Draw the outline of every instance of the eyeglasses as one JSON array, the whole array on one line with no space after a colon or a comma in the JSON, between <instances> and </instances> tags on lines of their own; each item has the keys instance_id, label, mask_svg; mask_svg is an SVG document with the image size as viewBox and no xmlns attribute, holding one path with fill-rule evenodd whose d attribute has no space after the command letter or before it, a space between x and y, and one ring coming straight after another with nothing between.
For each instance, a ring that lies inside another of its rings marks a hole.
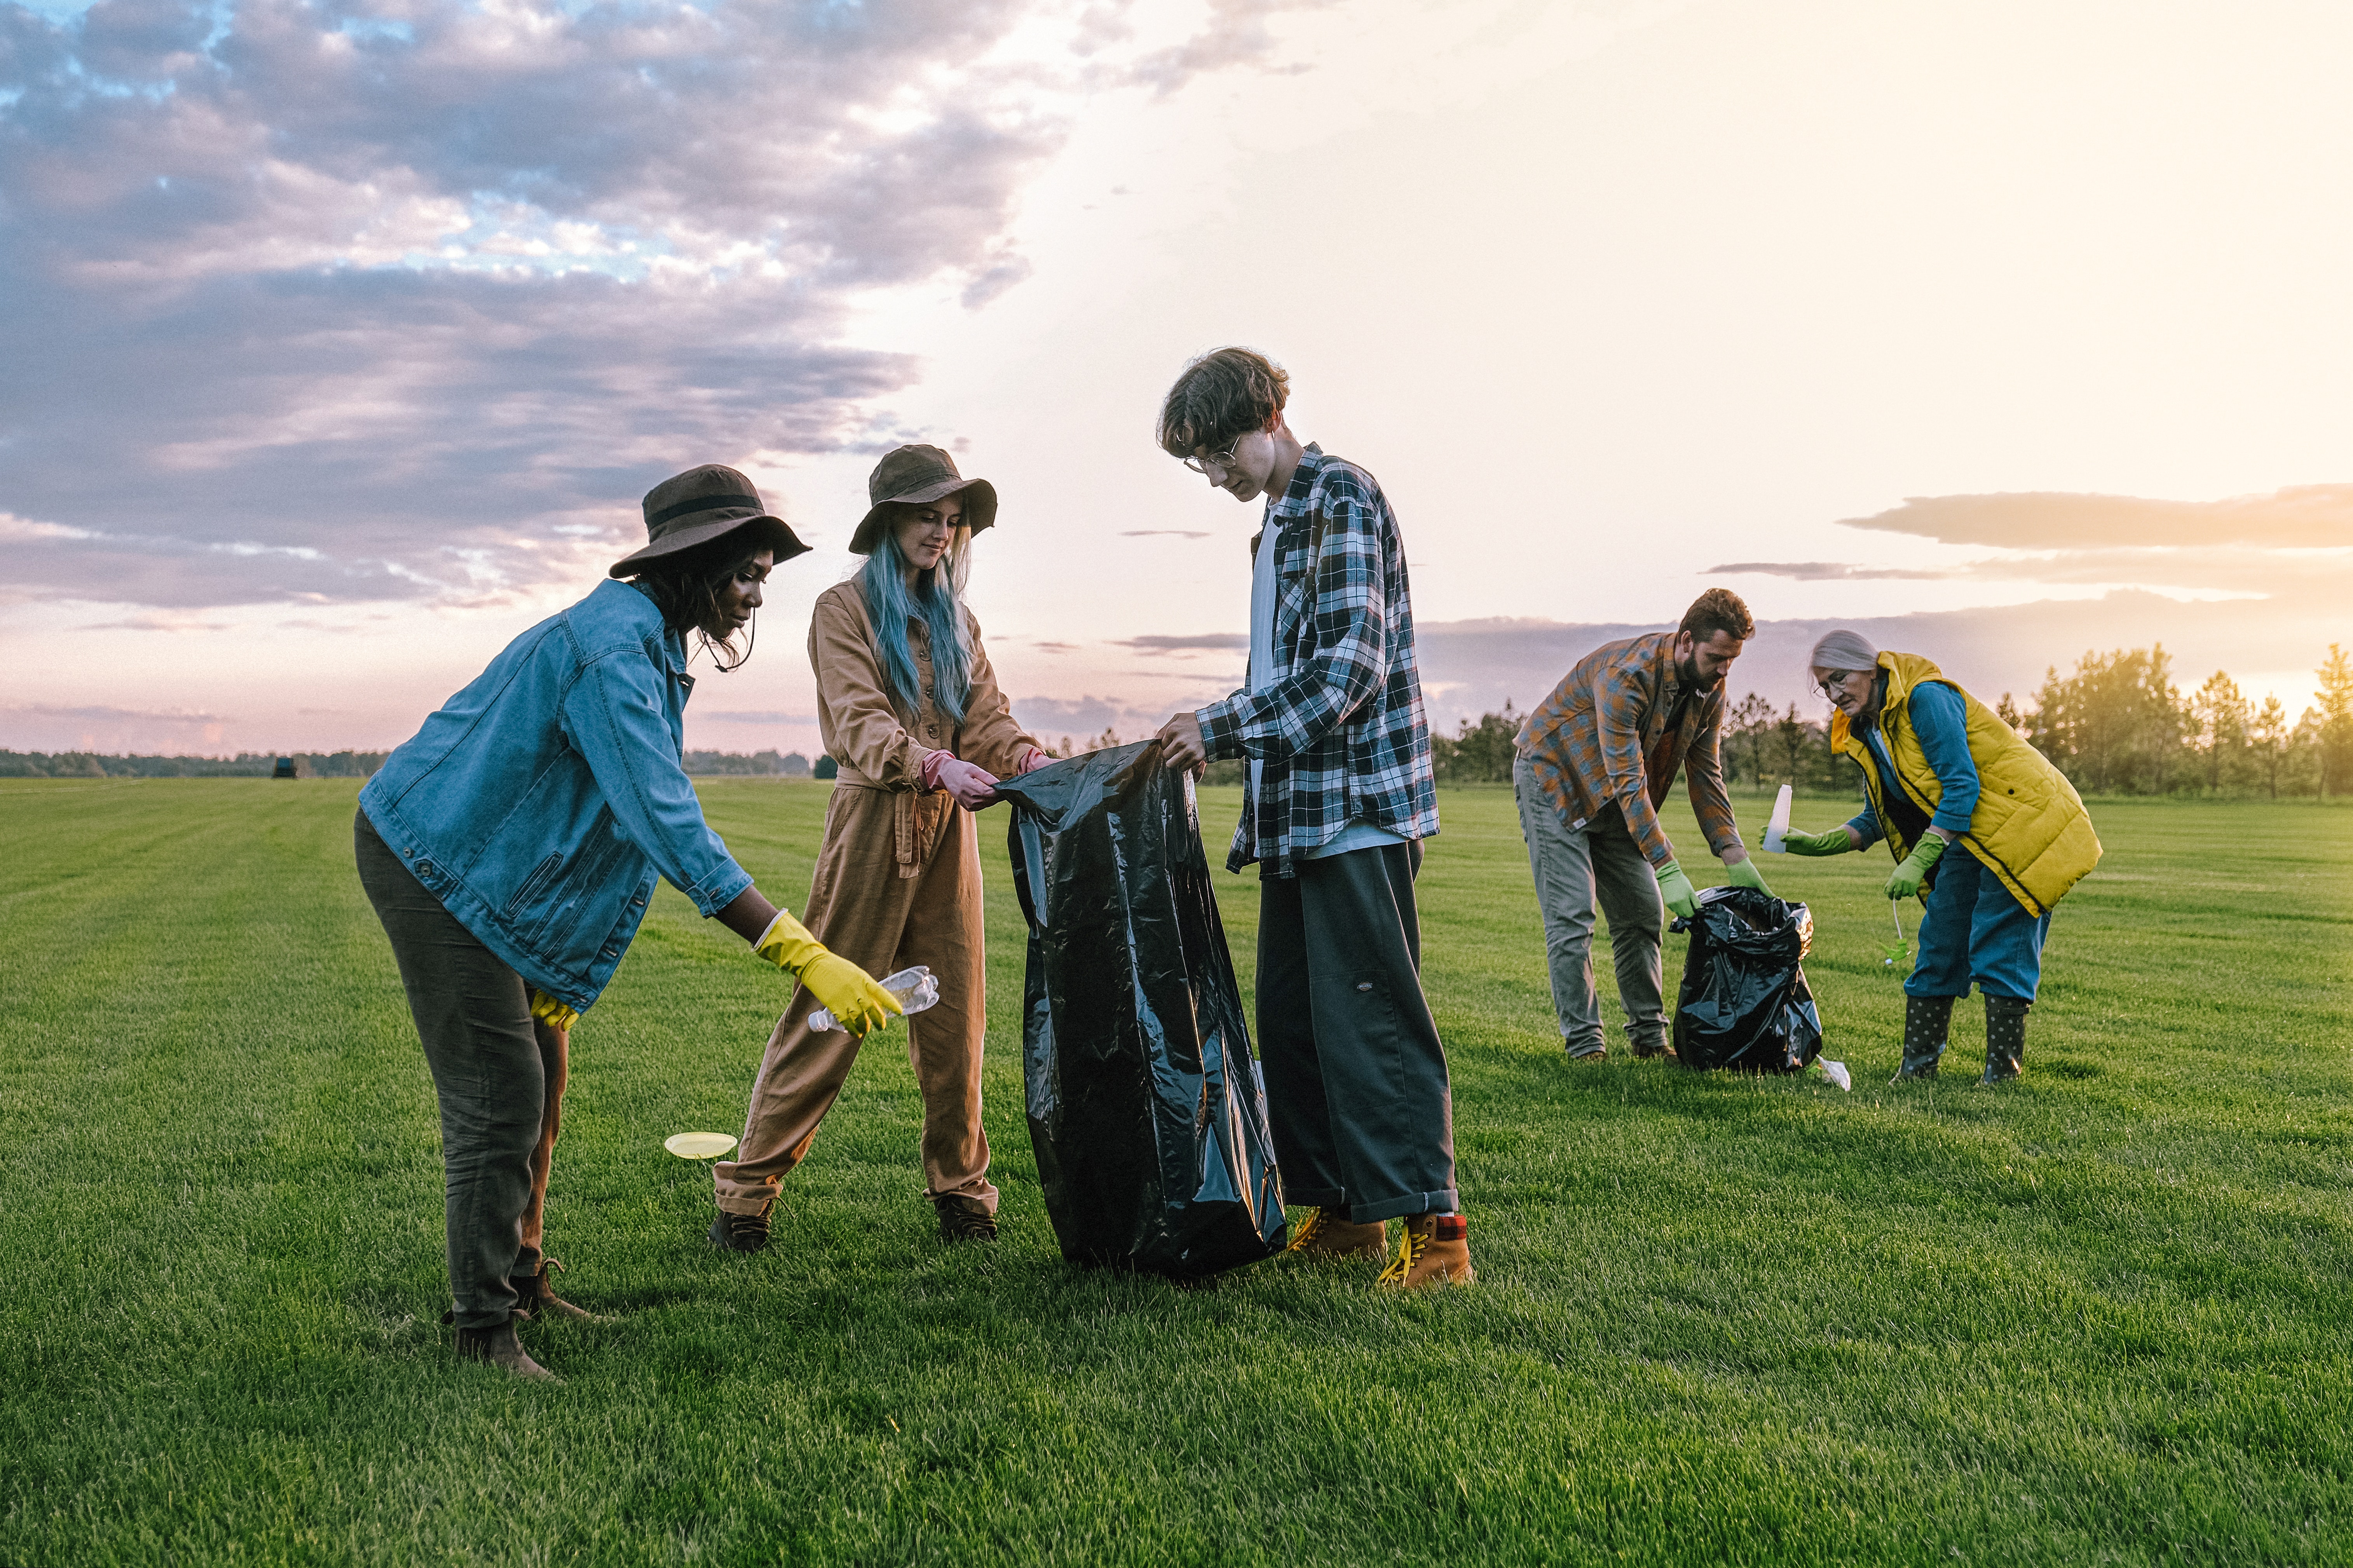
<instances>
[{"instance_id":1,"label":"eyeglasses","mask_svg":"<svg viewBox=\"0 0 2353 1568\"><path fill-rule=\"evenodd\" d=\"M1837 671L1826 679L1815 682L1814 687L1824 699L1834 701L1839 692L1846 688L1852 680L1858 679L1867 679L1871 672L1856 671Z\"/></svg>"},{"instance_id":2,"label":"eyeglasses","mask_svg":"<svg viewBox=\"0 0 2353 1568\"><path fill-rule=\"evenodd\" d=\"M1236 451L1243 437L1238 436L1229 443L1222 453L1213 455L1205 460L1188 457L1181 459L1184 466L1193 472L1206 476L1208 467L1213 466L1222 471L1230 471Z\"/></svg>"}]
</instances>

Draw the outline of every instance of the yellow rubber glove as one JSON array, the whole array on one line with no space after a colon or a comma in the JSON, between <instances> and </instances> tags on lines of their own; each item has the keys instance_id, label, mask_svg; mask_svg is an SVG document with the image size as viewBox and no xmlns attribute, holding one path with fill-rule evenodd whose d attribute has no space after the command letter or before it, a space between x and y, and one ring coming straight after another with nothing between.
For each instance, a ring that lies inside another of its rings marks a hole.
<instances>
[{"instance_id":1,"label":"yellow rubber glove","mask_svg":"<svg viewBox=\"0 0 2353 1568\"><path fill-rule=\"evenodd\" d=\"M1671 860L1663 866L1657 868L1654 872L1663 901L1670 911L1680 918L1691 918L1696 914L1696 892L1693 884L1675 861Z\"/></svg>"},{"instance_id":2,"label":"yellow rubber glove","mask_svg":"<svg viewBox=\"0 0 2353 1568\"><path fill-rule=\"evenodd\" d=\"M534 986L530 994L530 1013L534 1019L545 1022L556 1030L568 1033L576 1023L579 1016L576 1011Z\"/></svg>"},{"instance_id":3,"label":"yellow rubber glove","mask_svg":"<svg viewBox=\"0 0 2353 1568\"><path fill-rule=\"evenodd\" d=\"M885 1026L891 1016L903 1014L902 1005L862 969L828 950L788 911L780 911L754 947L758 955L795 976L844 1027L859 1037Z\"/></svg>"}]
</instances>

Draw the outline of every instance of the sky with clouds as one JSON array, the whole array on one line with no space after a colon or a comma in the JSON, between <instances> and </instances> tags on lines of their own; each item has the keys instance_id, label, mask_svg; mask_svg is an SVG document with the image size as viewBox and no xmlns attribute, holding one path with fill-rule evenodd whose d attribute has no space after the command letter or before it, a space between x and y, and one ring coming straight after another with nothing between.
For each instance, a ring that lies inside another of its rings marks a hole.
<instances>
[{"instance_id":1,"label":"sky with clouds","mask_svg":"<svg viewBox=\"0 0 2353 1568\"><path fill-rule=\"evenodd\" d=\"M1838 623L1937 658L1973 687L2025 691L2088 648L2166 643L2190 683L2219 666L2299 707L2327 642L2353 640L2353 209L2340 199L2353 151L2352 13L2335 4L1939 5L1896 0L1331 0L1331 4L451 0L0 0L0 746L181 751L389 746L522 627L575 598L641 533L637 498L666 474L704 460L744 468L817 549L779 573L751 665L699 689L691 745L814 751L807 605L841 574L872 461L899 440L935 441L999 488L1002 524L979 541L972 598L1008 689L1042 733L1135 732L1239 681L1253 519L1153 447L1155 402L1188 355L1227 341L1263 347L1294 374L1293 427L1379 475L1404 521L1433 721L1536 700L1594 642L1672 620L1704 586L1735 586L1767 625L1734 684L1794 700L1810 635Z\"/></svg>"}]
</instances>

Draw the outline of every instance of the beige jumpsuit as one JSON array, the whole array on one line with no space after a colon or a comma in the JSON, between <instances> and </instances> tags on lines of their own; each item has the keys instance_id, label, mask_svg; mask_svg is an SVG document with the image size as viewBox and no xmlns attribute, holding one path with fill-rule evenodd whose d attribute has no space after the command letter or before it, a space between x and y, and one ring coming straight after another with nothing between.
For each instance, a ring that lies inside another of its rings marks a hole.
<instances>
[{"instance_id":1,"label":"beige jumpsuit","mask_svg":"<svg viewBox=\"0 0 2353 1568\"><path fill-rule=\"evenodd\" d=\"M809 637L822 742L840 766L803 921L819 942L878 978L913 964L928 965L940 984L940 1002L904 1022L924 1109L921 1152L928 1196L966 1195L997 1207L981 1118L980 1074L986 1015L983 910L975 820L944 791L921 789L922 764L931 752L943 749L1000 777L1018 773L1038 742L1015 722L985 653L977 623L967 615L973 655L965 723L949 731L935 704L926 627L912 622L908 635L924 701L912 719L892 701L856 579L828 588L816 602ZM740 1215L765 1212L786 1173L804 1158L856 1058L860 1042L846 1031L812 1032L806 1024L816 999L798 988L772 1035L752 1091L737 1159L714 1165L717 1206Z\"/></svg>"}]
</instances>

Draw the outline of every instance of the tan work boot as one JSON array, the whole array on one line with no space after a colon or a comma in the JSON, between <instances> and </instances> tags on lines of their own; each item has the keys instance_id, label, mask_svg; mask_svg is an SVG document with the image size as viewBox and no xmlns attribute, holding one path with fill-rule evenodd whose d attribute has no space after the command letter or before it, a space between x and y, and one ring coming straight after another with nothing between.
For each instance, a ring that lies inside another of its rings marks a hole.
<instances>
[{"instance_id":1,"label":"tan work boot","mask_svg":"<svg viewBox=\"0 0 2353 1568\"><path fill-rule=\"evenodd\" d=\"M1412 1289L1472 1283L1476 1278L1467 1249L1467 1222L1461 1215L1426 1215L1407 1218L1399 1248L1376 1281L1377 1287Z\"/></svg>"},{"instance_id":2,"label":"tan work boot","mask_svg":"<svg viewBox=\"0 0 2353 1568\"><path fill-rule=\"evenodd\" d=\"M513 1319L507 1322L483 1329L457 1328L456 1350L461 1359L481 1362L500 1368L520 1379L556 1383L562 1380L533 1360L521 1345L515 1332Z\"/></svg>"},{"instance_id":3,"label":"tan work boot","mask_svg":"<svg viewBox=\"0 0 2353 1568\"><path fill-rule=\"evenodd\" d=\"M1315 1206L1297 1226L1286 1250L1314 1262L1380 1258L1386 1251L1386 1223L1355 1223L1336 1217L1331 1209Z\"/></svg>"}]
</instances>

